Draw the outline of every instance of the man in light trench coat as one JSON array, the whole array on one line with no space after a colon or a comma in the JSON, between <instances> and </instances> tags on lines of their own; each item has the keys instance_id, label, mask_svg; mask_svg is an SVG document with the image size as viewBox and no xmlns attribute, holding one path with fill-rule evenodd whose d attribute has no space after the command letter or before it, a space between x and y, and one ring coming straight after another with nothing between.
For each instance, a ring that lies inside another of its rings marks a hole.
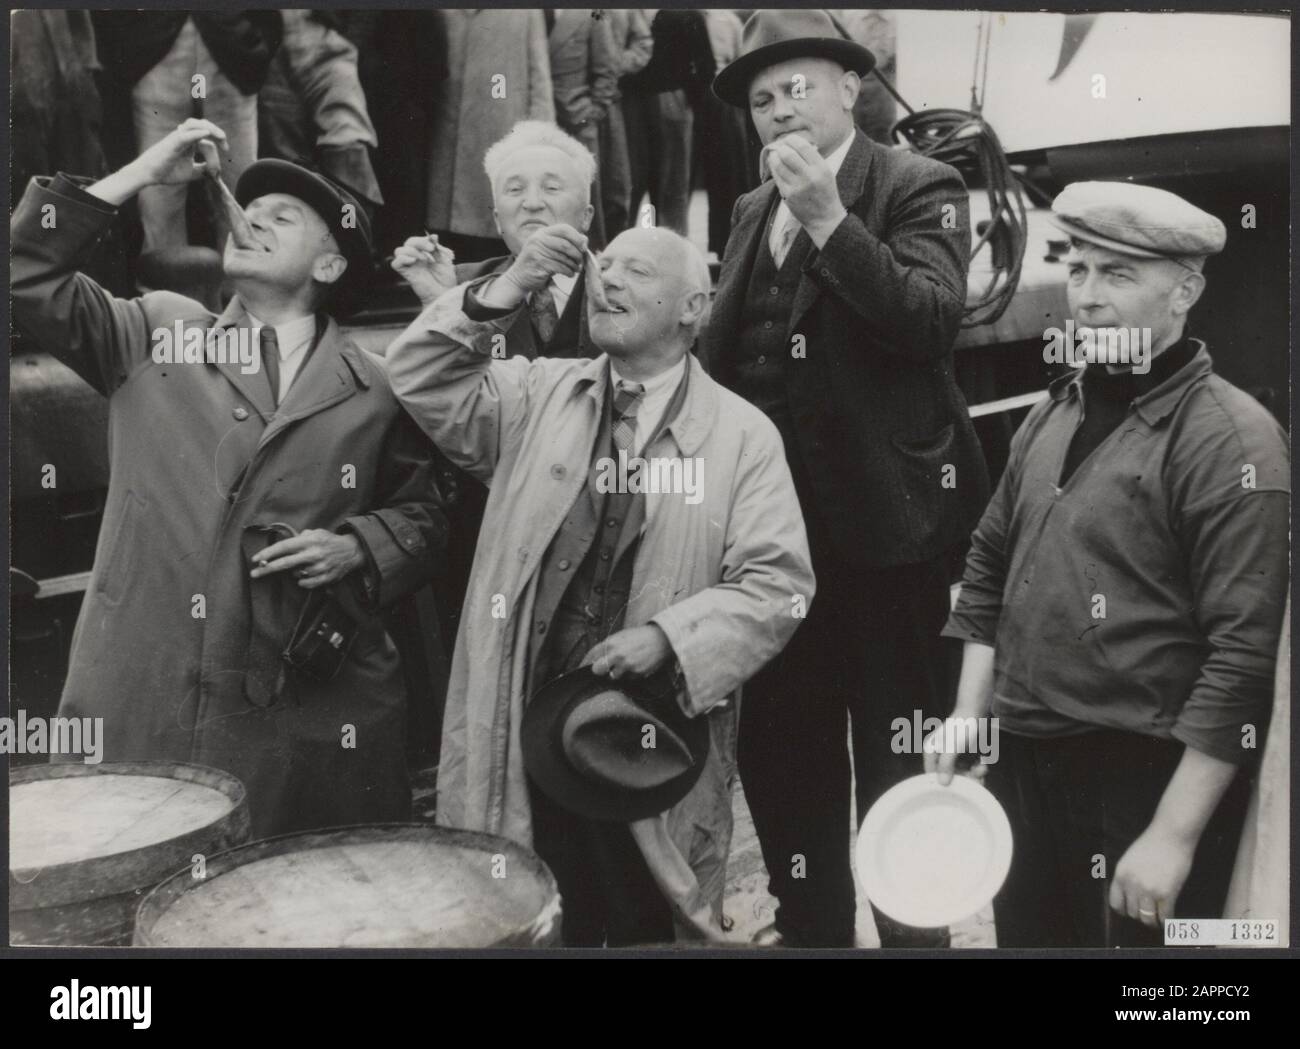
<instances>
[{"instance_id":1,"label":"man in light trench coat","mask_svg":"<svg viewBox=\"0 0 1300 1049\"><path fill-rule=\"evenodd\" d=\"M260 161L245 172L235 190L247 222L226 247L222 265L237 292L220 318L181 294L153 292L132 300L115 298L75 268L124 204L144 187L204 178L226 134L209 121L190 119L120 170L89 186L65 175L33 180L11 219L13 308L17 325L109 398L111 479L95 560L73 641L60 716L102 718L105 761L191 761L228 770L245 783L254 837L330 825L403 819L411 806L405 766L406 693L397 652L377 612L428 582L442 552L446 530L429 459L433 449L398 407L380 360L357 349L324 310L336 284L369 261L368 223L351 195L302 168L277 160ZM323 684L302 679L280 660L309 595L328 586L358 626L342 666Z\"/></svg>"},{"instance_id":2,"label":"man in light trench coat","mask_svg":"<svg viewBox=\"0 0 1300 1049\"><path fill-rule=\"evenodd\" d=\"M596 360L493 358L493 348L532 288L543 285L555 271L578 272L587 241L568 226L538 230L521 252L516 281L503 276L478 289L478 301L498 307L498 319L472 321L465 315L465 287L449 290L427 309L389 351L390 372L397 397L448 457L490 484L490 494L453 661L439 771L438 822L503 835L554 856L588 847L602 887L580 891L558 874L565 911L565 943L615 945L678 938L721 938L721 906L731 834L738 688L791 639L813 597L814 583L804 525L777 429L759 411L712 380L689 352L708 302L709 276L704 260L690 243L665 229L633 229L618 236L600 257L599 285L588 294L591 338L604 352ZM681 676L678 700L687 716L709 718L711 745L701 778L683 800L663 814L627 824L569 827L567 841L537 840L539 797L525 774L519 735L524 706L548 677L579 662L612 679L675 669ZM616 446L642 458L693 464L697 484L676 491L633 494L630 506L597 479Z\"/></svg>"}]
</instances>

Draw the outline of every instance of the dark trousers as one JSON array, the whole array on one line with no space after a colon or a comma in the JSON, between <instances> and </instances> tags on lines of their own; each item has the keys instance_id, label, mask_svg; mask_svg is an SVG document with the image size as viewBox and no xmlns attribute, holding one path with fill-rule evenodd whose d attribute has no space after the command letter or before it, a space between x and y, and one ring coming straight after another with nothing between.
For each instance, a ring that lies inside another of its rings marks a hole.
<instances>
[{"instance_id":1,"label":"dark trousers","mask_svg":"<svg viewBox=\"0 0 1300 1049\"><path fill-rule=\"evenodd\" d=\"M948 704L945 650L940 633L948 612L948 554L930 561L888 569L852 570L821 554L814 529L813 545L817 592L807 616L787 648L744 686L737 763L768 871L770 892L778 899L775 926L792 946L853 946L855 897L850 865L851 783L856 779L856 818L859 825L876 799L897 782L924 771L920 754L894 754L892 720L944 715ZM883 946L944 946L947 930L914 930L875 913ZM853 764L850 768L847 719L851 719Z\"/></svg>"},{"instance_id":2,"label":"dark trousers","mask_svg":"<svg viewBox=\"0 0 1300 1049\"><path fill-rule=\"evenodd\" d=\"M669 905L658 888L627 825L585 819L559 807L529 781L534 835L534 848L556 877L562 903L562 943L571 947L629 946L671 943L674 939L674 925Z\"/></svg>"},{"instance_id":3,"label":"dark trousers","mask_svg":"<svg viewBox=\"0 0 1300 1049\"><path fill-rule=\"evenodd\" d=\"M986 784L1004 807L1011 822L1014 852L1008 876L994 903L998 947L1151 947L1163 944L1163 932L1111 910L1108 904L1110 881L1123 854L1148 825L1185 749L1181 743L1114 730L1100 730L1079 736L1051 739L1032 739L1001 731L998 761L989 768ZM1175 905L1175 917L1221 918L1249 793L1249 777L1240 774L1227 791L1200 840L1190 874Z\"/></svg>"},{"instance_id":4,"label":"dark trousers","mask_svg":"<svg viewBox=\"0 0 1300 1049\"><path fill-rule=\"evenodd\" d=\"M623 102L631 176L630 223L638 224L642 198L648 193L656 212L654 225L669 228L685 236L691 193L691 152L694 116L683 89L653 93L628 92L624 95Z\"/></svg>"}]
</instances>

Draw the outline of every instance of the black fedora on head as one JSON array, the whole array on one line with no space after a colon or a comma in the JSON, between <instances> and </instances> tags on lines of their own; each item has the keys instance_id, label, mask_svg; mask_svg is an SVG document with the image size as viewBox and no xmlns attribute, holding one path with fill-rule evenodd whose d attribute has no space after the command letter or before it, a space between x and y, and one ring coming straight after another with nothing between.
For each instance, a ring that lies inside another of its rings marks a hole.
<instances>
[{"instance_id":1,"label":"black fedora on head","mask_svg":"<svg viewBox=\"0 0 1300 1049\"><path fill-rule=\"evenodd\" d=\"M737 58L718 73L712 85L713 93L723 101L741 108L748 108L748 92L753 77L764 68L797 57L819 57L829 59L865 77L875 65L875 58L869 50L842 36L833 20L824 10L805 9L801 10L761 10L754 14L744 25L740 52Z\"/></svg>"},{"instance_id":2,"label":"black fedora on head","mask_svg":"<svg viewBox=\"0 0 1300 1049\"><path fill-rule=\"evenodd\" d=\"M520 731L524 765L535 785L560 806L588 819L613 822L629 822L657 815L680 801L698 780L708 754L710 735L707 717L688 718L678 704L675 690L662 674L643 680L600 678L587 666L556 678L539 689L525 709Z\"/></svg>"},{"instance_id":3,"label":"black fedora on head","mask_svg":"<svg viewBox=\"0 0 1300 1049\"><path fill-rule=\"evenodd\" d=\"M298 198L317 212L328 227L347 263L347 269L328 298L335 310L345 304L351 304L368 284L373 270L371 223L365 206L346 188L325 176L296 164L278 159L262 159L250 165L239 178L235 190L235 199L242 208L259 197L274 193L281 193Z\"/></svg>"}]
</instances>

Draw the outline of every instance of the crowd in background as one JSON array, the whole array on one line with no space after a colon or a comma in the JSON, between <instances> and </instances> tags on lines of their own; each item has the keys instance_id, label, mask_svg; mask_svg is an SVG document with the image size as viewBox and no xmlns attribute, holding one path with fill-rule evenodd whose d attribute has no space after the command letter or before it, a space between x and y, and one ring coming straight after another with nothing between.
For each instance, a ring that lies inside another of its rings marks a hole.
<instances>
[{"instance_id":1,"label":"crowd in background","mask_svg":"<svg viewBox=\"0 0 1300 1049\"><path fill-rule=\"evenodd\" d=\"M553 120L598 156L591 238L596 248L636 222L646 205L654 207L653 222L687 235L691 197L698 187L707 195L707 247L721 258L735 200L758 182L758 142L745 112L722 103L709 92L710 80L738 53L744 10L538 9L153 11L27 10L12 15L13 108L11 205L32 176L57 172L97 177L131 159L191 115L205 116L227 130L231 147L222 171L229 186L258 157L279 157L314 168L344 185L373 212L376 253L386 255L414 232L432 231L465 262L502 254L483 165L484 151L521 119ZM202 195L174 185L142 193L125 252L136 284L186 280L189 245L214 245L213 225ZM839 11L844 31L877 54L884 75L893 78L894 24L887 11ZM887 142L895 106L878 81L868 78L856 113L864 132Z\"/></svg>"}]
</instances>

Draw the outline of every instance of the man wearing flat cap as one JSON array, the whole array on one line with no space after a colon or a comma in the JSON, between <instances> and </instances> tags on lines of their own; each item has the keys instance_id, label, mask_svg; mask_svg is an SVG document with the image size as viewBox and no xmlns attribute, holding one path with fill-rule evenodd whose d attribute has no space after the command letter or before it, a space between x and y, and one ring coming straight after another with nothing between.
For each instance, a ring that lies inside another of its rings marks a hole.
<instances>
[{"instance_id":1,"label":"man wearing flat cap","mask_svg":"<svg viewBox=\"0 0 1300 1049\"><path fill-rule=\"evenodd\" d=\"M234 232L224 250L223 271L237 293L219 317L177 293L154 292L129 300L113 297L75 268L127 200L149 185L181 185L209 175L227 135L211 122L190 118L123 168L90 186L64 175L33 180L11 219L13 308L16 322L36 342L109 398L111 480L95 561L73 641L60 716L102 718L106 761L191 761L231 771L246 787L254 837L316 827L406 818L411 802L405 771L406 692L398 655L378 613L428 582L442 555L445 530L427 442L395 402L382 361L356 348L328 315L337 295L357 288L371 255L366 214L347 191L307 170L277 159L257 162L243 172L228 210Z\"/></svg>"},{"instance_id":2,"label":"man wearing flat cap","mask_svg":"<svg viewBox=\"0 0 1300 1049\"><path fill-rule=\"evenodd\" d=\"M1288 577L1289 457L1284 433L1263 406L1215 374L1207 347L1187 331L1188 314L1203 291L1205 258L1222 250L1226 231L1218 219L1169 192L1129 183L1092 182L1069 185L1054 201L1055 223L1070 235L1067 299L1081 343L1107 346L1110 332L1126 330L1150 349L1129 363L1104 354L1079 352L1084 366L1054 382L1014 437L1006 470L974 536L959 600L944 633L965 643L954 719L994 717L1001 729L1000 756L985 778L1011 818L1014 851L1010 873L994 904L998 945L1017 947L1159 946L1165 918L1220 918L1255 757L1263 746ZM956 740L924 758L946 783L955 765Z\"/></svg>"},{"instance_id":3,"label":"man wearing flat cap","mask_svg":"<svg viewBox=\"0 0 1300 1049\"><path fill-rule=\"evenodd\" d=\"M859 824L878 796L914 771L912 760L890 746L894 719L938 715L946 705L940 632L948 610L949 570L988 496L987 470L953 373L952 349L964 308L970 247L967 192L959 174L946 164L875 144L854 125L854 101L875 60L867 49L842 37L825 11L759 11L745 24L740 55L717 75L713 90L723 101L748 110L762 141L765 184L737 201L705 347L711 374L766 412L781 432L808 528L820 590L804 630L745 688L739 766L778 908L774 926L759 933L759 942L814 947L853 945L855 904L849 856L852 794ZM884 946L942 945L947 931L907 929L875 914ZM846 742L851 714L853 764Z\"/></svg>"}]
</instances>

